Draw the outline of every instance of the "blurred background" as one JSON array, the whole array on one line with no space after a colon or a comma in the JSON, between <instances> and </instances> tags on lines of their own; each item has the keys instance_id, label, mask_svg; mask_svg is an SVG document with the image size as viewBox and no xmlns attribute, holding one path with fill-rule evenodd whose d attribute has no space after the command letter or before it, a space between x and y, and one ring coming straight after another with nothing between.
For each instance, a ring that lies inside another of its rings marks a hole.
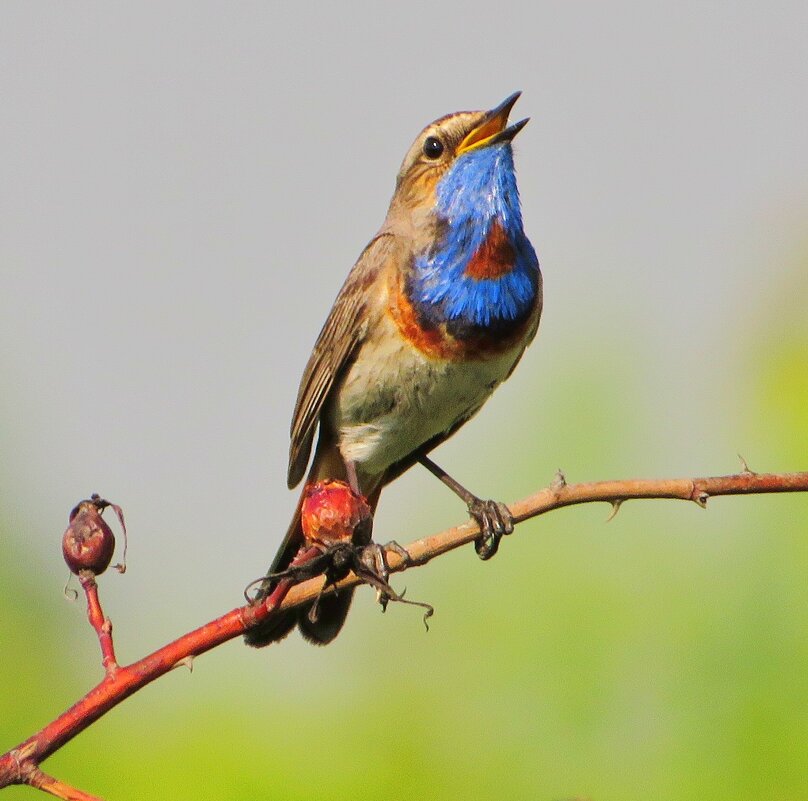
<instances>
[{"instance_id":1,"label":"blurred background","mask_svg":"<svg viewBox=\"0 0 808 801\"><path fill-rule=\"evenodd\" d=\"M95 491L123 505L130 530L129 571L100 582L122 661L130 661L239 603L243 587L268 567L296 500L285 488L287 433L298 380L318 331L349 268L384 216L400 160L422 125L452 110L491 107L517 88L524 92L514 115L533 117L516 144L524 217L544 270L546 303L540 335L515 374L474 421L435 454L439 463L478 494L513 501L550 482L559 467L571 481L736 472L740 452L756 471L808 470L808 80L806 3L446 3L300 5L268 3L4 3L0 12L0 387L0 751L12 746L60 712L100 678L100 659L81 604L64 600L60 537L73 503ZM706 510L675 502L630 503L606 526L606 505L564 510L521 526L491 563L479 563L470 546L393 581L437 609L426 634L417 609L395 605L382 617L369 590L360 590L344 634L326 650L306 646L297 636L261 653L232 642L131 698L45 764L48 771L108 799L207 798L808 799L808 496L713 499ZM465 519L463 506L425 471L412 470L383 496L376 537L405 542ZM31 798L33 791L15 787L7 798Z\"/></svg>"}]
</instances>

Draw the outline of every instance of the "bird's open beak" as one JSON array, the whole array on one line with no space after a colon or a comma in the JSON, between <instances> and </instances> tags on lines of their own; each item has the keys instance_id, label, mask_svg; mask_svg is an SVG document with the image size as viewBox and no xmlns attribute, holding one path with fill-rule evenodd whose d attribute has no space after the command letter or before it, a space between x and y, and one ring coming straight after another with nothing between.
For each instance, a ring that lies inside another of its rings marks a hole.
<instances>
[{"instance_id":1,"label":"bird's open beak","mask_svg":"<svg viewBox=\"0 0 808 801\"><path fill-rule=\"evenodd\" d=\"M517 91L492 110L486 113L481 123L466 136L457 148L456 155L460 155L469 151L502 142L512 140L515 136L528 122L529 118L524 119L506 128L508 119L511 110L522 92Z\"/></svg>"}]
</instances>

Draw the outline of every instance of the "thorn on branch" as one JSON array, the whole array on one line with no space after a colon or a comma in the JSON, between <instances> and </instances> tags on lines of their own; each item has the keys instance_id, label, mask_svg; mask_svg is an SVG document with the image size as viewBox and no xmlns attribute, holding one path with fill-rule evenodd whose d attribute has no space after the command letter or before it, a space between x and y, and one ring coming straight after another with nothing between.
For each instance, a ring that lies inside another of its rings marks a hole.
<instances>
[{"instance_id":1,"label":"thorn on branch","mask_svg":"<svg viewBox=\"0 0 808 801\"><path fill-rule=\"evenodd\" d=\"M193 673L193 669L195 657L194 655L190 655L181 659L174 663L171 669L175 669L183 667L187 667L190 673Z\"/></svg>"},{"instance_id":2,"label":"thorn on branch","mask_svg":"<svg viewBox=\"0 0 808 801\"><path fill-rule=\"evenodd\" d=\"M566 477L563 471L559 468L557 471L553 481L551 487L556 493L567 486L567 482Z\"/></svg>"},{"instance_id":3,"label":"thorn on branch","mask_svg":"<svg viewBox=\"0 0 808 801\"><path fill-rule=\"evenodd\" d=\"M608 523L615 518L619 511L624 500L625 499L619 499L610 501L612 508L610 513L605 522Z\"/></svg>"},{"instance_id":4,"label":"thorn on branch","mask_svg":"<svg viewBox=\"0 0 808 801\"><path fill-rule=\"evenodd\" d=\"M756 475L756 473L750 469L747 462L743 456L738 452L738 457L742 466L742 473L746 475Z\"/></svg>"}]
</instances>

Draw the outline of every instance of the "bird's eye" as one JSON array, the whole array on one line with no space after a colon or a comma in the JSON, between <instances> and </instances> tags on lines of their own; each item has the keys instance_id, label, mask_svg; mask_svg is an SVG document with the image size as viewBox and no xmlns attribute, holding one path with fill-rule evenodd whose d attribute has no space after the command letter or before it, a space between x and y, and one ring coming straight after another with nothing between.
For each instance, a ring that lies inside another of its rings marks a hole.
<instances>
[{"instance_id":1,"label":"bird's eye","mask_svg":"<svg viewBox=\"0 0 808 801\"><path fill-rule=\"evenodd\" d=\"M426 156L431 159L436 159L440 157L444 150L444 145L439 139L433 136L428 136L424 142L423 151Z\"/></svg>"}]
</instances>

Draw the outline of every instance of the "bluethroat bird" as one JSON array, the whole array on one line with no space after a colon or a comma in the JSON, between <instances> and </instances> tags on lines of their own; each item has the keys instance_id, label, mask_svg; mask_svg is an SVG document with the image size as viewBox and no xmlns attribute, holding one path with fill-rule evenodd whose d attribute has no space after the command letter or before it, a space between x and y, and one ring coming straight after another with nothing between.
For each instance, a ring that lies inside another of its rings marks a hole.
<instances>
[{"instance_id":1,"label":"bluethroat bird","mask_svg":"<svg viewBox=\"0 0 808 801\"><path fill-rule=\"evenodd\" d=\"M524 232L511 143L528 119L507 126L510 112L519 96L518 91L492 110L449 114L426 126L405 155L385 221L352 268L317 339L302 378L291 425L287 484L293 489L304 477L316 435L316 448L307 481L343 479L375 509L382 488L417 462L424 465L463 499L482 531L475 545L482 559L495 554L501 535L513 529L511 514L503 504L475 497L428 458L428 454L469 420L513 370L537 332L542 306L542 281L536 253ZM311 643L327 644L339 633L349 609L352 590L322 597L315 621L304 608L273 616L246 635L247 643L260 647L283 637L296 625ZM303 541L299 505L269 574L286 569ZM273 588L269 578L262 589L263 596Z\"/></svg>"}]
</instances>

